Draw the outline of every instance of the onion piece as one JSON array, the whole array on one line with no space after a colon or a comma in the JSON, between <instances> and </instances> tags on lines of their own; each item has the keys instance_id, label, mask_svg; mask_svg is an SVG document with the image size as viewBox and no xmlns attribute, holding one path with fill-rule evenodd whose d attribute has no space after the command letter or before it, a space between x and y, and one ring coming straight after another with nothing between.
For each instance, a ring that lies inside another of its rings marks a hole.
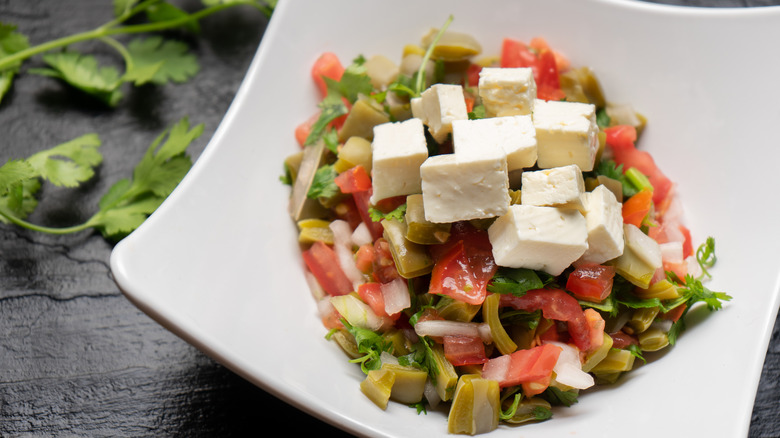
<instances>
[{"instance_id":1,"label":"onion piece","mask_svg":"<svg viewBox=\"0 0 780 438\"><path fill-rule=\"evenodd\" d=\"M407 308L411 307L411 299L406 280L398 278L390 282L381 284L380 288L384 299L385 311L388 315L393 315Z\"/></svg>"},{"instance_id":2,"label":"onion piece","mask_svg":"<svg viewBox=\"0 0 780 438\"><path fill-rule=\"evenodd\" d=\"M480 337L484 343L492 343L492 337L488 323L481 323L465 322L442 320L425 320L417 323L414 327L416 333L420 336L431 336L435 337L450 336Z\"/></svg>"},{"instance_id":3,"label":"onion piece","mask_svg":"<svg viewBox=\"0 0 780 438\"><path fill-rule=\"evenodd\" d=\"M585 389L595 385L594 377L583 371L579 355L579 351L576 347L560 342L549 341L544 343L559 346L562 350L553 369L555 373L555 380L560 383L567 386L578 389Z\"/></svg>"},{"instance_id":4,"label":"onion piece","mask_svg":"<svg viewBox=\"0 0 780 438\"><path fill-rule=\"evenodd\" d=\"M356 228L352 234L351 237L353 244L360 246L367 244L371 244L373 241L370 231L365 223L361 222Z\"/></svg>"},{"instance_id":5,"label":"onion piece","mask_svg":"<svg viewBox=\"0 0 780 438\"><path fill-rule=\"evenodd\" d=\"M439 394L429 377L429 379L426 380L423 394L427 400L431 407L435 409L441 401Z\"/></svg>"},{"instance_id":6,"label":"onion piece","mask_svg":"<svg viewBox=\"0 0 780 438\"><path fill-rule=\"evenodd\" d=\"M668 263L677 264L681 264L683 261L683 243L679 241L675 241L673 242L668 242L660 244L659 245L661 251L661 255L663 262Z\"/></svg>"},{"instance_id":7,"label":"onion piece","mask_svg":"<svg viewBox=\"0 0 780 438\"><path fill-rule=\"evenodd\" d=\"M351 249L353 244L352 239L352 231L348 223L343 220L338 219L330 222L329 227L334 235L334 245L341 245L346 246Z\"/></svg>"},{"instance_id":8,"label":"onion piece","mask_svg":"<svg viewBox=\"0 0 780 438\"><path fill-rule=\"evenodd\" d=\"M325 298L326 294L324 290L314 275L310 271L306 270L304 272L304 277L308 285L312 295L317 302Z\"/></svg>"},{"instance_id":9,"label":"onion piece","mask_svg":"<svg viewBox=\"0 0 780 438\"><path fill-rule=\"evenodd\" d=\"M398 359L392 354L388 352L384 351L383 350L380 354L380 359L382 364L386 364L385 363L393 365L398 365L399 363Z\"/></svg>"},{"instance_id":10,"label":"onion piece","mask_svg":"<svg viewBox=\"0 0 780 438\"><path fill-rule=\"evenodd\" d=\"M337 255L340 267L349 280L351 281L355 290L361 284L365 282L362 272L357 267L352 249L353 245L352 236L352 231L348 223L343 220L334 220L328 225L334 236L334 241L333 248Z\"/></svg>"}]
</instances>

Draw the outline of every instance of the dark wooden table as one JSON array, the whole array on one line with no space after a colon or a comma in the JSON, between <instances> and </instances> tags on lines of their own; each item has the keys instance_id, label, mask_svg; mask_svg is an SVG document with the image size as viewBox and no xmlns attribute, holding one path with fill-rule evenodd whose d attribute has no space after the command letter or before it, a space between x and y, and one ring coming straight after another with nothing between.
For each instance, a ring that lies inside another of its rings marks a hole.
<instances>
[{"instance_id":1,"label":"dark wooden table","mask_svg":"<svg viewBox=\"0 0 780 438\"><path fill-rule=\"evenodd\" d=\"M112 245L91 231L56 237L0 224L0 436L230 436L255 435L276 425L295 425L296 429L339 434L337 430L296 410L245 381L158 325L127 301L112 280L108 264ZM165 128L186 115L194 123L205 123L205 132L190 149L195 157L200 153L227 110L260 41L268 20L253 9L233 9L204 20L200 37L189 40L203 67L195 79L183 85L148 86L126 91L123 103L110 110L48 78L22 74L0 106L0 160L24 157L89 132L100 134L104 161L95 180L75 191L46 187L31 221L57 227L83 222L95 211L98 200L113 181L128 176L150 143ZM13 23L35 43L95 27L112 17L110 0L0 0L0 21ZM779 437L780 429L780 323L773 332L754 409L750 437ZM693 2L664 0L660 3L718 6L762 6L780 3L773 0L704 0ZM80 46L109 60L113 52L99 43ZM190 0L175 2L189 9L200 7L198 1Z\"/></svg>"}]
</instances>

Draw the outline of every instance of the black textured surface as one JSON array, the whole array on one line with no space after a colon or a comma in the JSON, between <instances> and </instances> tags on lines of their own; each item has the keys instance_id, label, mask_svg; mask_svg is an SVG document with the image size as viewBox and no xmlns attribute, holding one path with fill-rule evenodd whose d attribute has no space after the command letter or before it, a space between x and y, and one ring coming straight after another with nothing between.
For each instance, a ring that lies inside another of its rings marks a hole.
<instances>
[{"instance_id":1,"label":"black textured surface","mask_svg":"<svg viewBox=\"0 0 780 438\"><path fill-rule=\"evenodd\" d=\"M0 229L0 436L229 436L264 435L280 424L301 431L338 434L334 429L288 406L224 368L152 321L124 298L111 279L108 264L111 245L92 232L56 237L2 225ZM0 160L23 157L89 132L98 132L103 142L104 161L95 180L76 190L45 189L33 222L51 226L65 226L82 222L94 211L98 199L113 182L128 175L152 140L166 127L188 114L192 123L205 123L205 131L190 150L197 156L212 135L237 90L261 38L267 19L253 9L234 9L205 20L200 38L188 39L202 64L197 78L183 85L146 86L136 90L125 89L125 101L111 111L50 79L23 73L0 106ZM95 27L112 17L110 0L0 0L0 21L14 23L35 43ZM773 333L755 405L749 437L779 437L780 429L780 323ZM661 3L712 6L763 6L780 2L727 0L677 1L660 0ZM114 54L101 44L91 44L89 50L110 61ZM188 9L200 7L196 0L175 2Z\"/></svg>"}]
</instances>

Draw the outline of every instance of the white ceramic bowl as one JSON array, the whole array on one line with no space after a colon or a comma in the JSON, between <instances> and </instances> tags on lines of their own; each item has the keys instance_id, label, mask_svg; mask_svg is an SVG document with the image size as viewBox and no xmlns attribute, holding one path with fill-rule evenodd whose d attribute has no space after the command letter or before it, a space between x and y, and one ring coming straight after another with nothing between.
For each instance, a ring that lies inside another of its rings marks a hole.
<instances>
[{"instance_id":1,"label":"white ceramic bowl","mask_svg":"<svg viewBox=\"0 0 780 438\"><path fill-rule=\"evenodd\" d=\"M719 259L710 288L729 292L734 298L722 311L701 320L693 311L686 332L666 356L627 375L619 384L583 394L575 407L556 409L552 421L515 428L502 426L490 436L656 437L661 436L746 436L753 402L778 302L779 235L775 223L780 212L775 191L779 150L775 133L780 119L780 87L773 85L780 75L780 58L774 55L780 36L780 8L734 9L693 9L617 0L488 0L477 2L439 0L380 2L360 0L332 1L283 1L277 8L245 80L220 128L181 185L147 222L116 246L111 259L112 272L127 297L154 319L245 378L293 405L355 434L385 437L446 435L446 415L436 411L419 417L414 410L394 403L382 412L359 392L362 374L325 335L306 285L294 227L286 212L289 188L279 183L283 159L297 148L293 128L312 114L318 99L308 73L313 60L324 50L336 52L345 64L358 55L384 54L399 60L403 45L417 42L430 27L439 27L450 13L456 18L449 29L471 33L482 43L485 53L499 53L503 36L525 40L540 35L577 65L589 65L597 72L610 102L630 102L650 120L639 147L652 152L663 171L678 184L695 242L714 235Z\"/></svg>"}]
</instances>

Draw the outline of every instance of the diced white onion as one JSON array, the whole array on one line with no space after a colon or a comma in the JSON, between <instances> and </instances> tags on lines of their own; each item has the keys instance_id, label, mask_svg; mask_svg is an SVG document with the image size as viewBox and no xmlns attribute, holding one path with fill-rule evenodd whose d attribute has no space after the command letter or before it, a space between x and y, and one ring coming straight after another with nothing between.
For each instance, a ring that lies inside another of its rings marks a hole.
<instances>
[{"instance_id":1,"label":"diced white onion","mask_svg":"<svg viewBox=\"0 0 780 438\"><path fill-rule=\"evenodd\" d=\"M683 246L682 242L674 241L676 242L670 242L659 244L661 252L662 260L667 263L678 264L683 263Z\"/></svg>"},{"instance_id":2,"label":"diced white onion","mask_svg":"<svg viewBox=\"0 0 780 438\"><path fill-rule=\"evenodd\" d=\"M336 310L328 299L322 299L317 301L317 305L319 316L323 319L327 319L334 312L336 312Z\"/></svg>"},{"instance_id":3,"label":"diced white onion","mask_svg":"<svg viewBox=\"0 0 780 438\"><path fill-rule=\"evenodd\" d=\"M310 271L306 270L304 272L304 277L308 285L312 295L317 302L324 298L326 294L314 275Z\"/></svg>"},{"instance_id":4,"label":"diced white onion","mask_svg":"<svg viewBox=\"0 0 780 438\"><path fill-rule=\"evenodd\" d=\"M394 365L398 365L399 363L397 358L392 354L388 352L384 351L383 350L380 354L380 359L382 364L388 363L389 364Z\"/></svg>"},{"instance_id":5,"label":"diced white onion","mask_svg":"<svg viewBox=\"0 0 780 438\"><path fill-rule=\"evenodd\" d=\"M349 225L346 221L342 220L333 220L329 225L329 227L333 233L334 237L334 245L339 246L341 245L351 249L353 244L352 239L352 233L351 229Z\"/></svg>"},{"instance_id":6,"label":"diced white onion","mask_svg":"<svg viewBox=\"0 0 780 438\"><path fill-rule=\"evenodd\" d=\"M343 245L334 244L334 251L336 252L340 266L347 277L352 282L354 290L357 290L357 287L365 282L362 272L357 267L353 253L350 248Z\"/></svg>"},{"instance_id":7,"label":"diced white onion","mask_svg":"<svg viewBox=\"0 0 780 438\"><path fill-rule=\"evenodd\" d=\"M411 306L411 299L406 281L400 278L398 278L388 283L381 284L380 288L384 299L385 311L388 315L392 315L401 311Z\"/></svg>"},{"instance_id":8,"label":"diced white onion","mask_svg":"<svg viewBox=\"0 0 780 438\"><path fill-rule=\"evenodd\" d=\"M564 343L551 341L546 343L560 347L562 350L553 369L555 373L555 380L560 383L567 386L578 389L587 389L595 384L593 377L582 370L579 354L579 350L575 347Z\"/></svg>"},{"instance_id":9,"label":"diced white onion","mask_svg":"<svg viewBox=\"0 0 780 438\"><path fill-rule=\"evenodd\" d=\"M431 407L435 409L441 401L441 399L435 387L430 379L426 379L424 390L424 395Z\"/></svg>"},{"instance_id":10,"label":"diced white onion","mask_svg":"<svg viewBox=\"0 0 780 438\"><path fill-rule=\"evenodd\" d=\"M669 319L657 319L652 322L651 327L659 329L665 333L669 332L674 322L675 321L673 321Z\"/></svg>"},{"instance_id":11,"label":"diced white onion","mask_svg":"<svg viewBox=\"0 0 780 438\"><path fill-rule=\"evenodd\" d=\"M492 343L492 337L490 333L490 329L487 323L481 323L465 322L442 320L428 320L418 322L414 327L418 336L432 336L436 337L449 336L455 336L478 337L482 339L484 343Z\"/></svg>"},{"instance_id":12,"label":"diced white onion","mask_svg":"<svg viewBox=\"0 0 780 438\"><path fill-rule=\"evenodd\" d=\"M355 245L360 246L367 244L371 244L373 241L370 231L367 226L364 222L360 222L354 231L351 236L352 241Z\"/></svg>"},{"instance_id":13,"label":"diced white onion","mask_svg":"<svg viewBox=\"0 0 780 438\"><path fill-rule=\"evenodd\" d=\"M687 273L696 278L701 277L703 273L701 267L698 262L695 256L691 255L686 258L685 260L687 267Z\"/></svg>"},{"instance_id":14,"label":"diced white onion","mask_svg":"<svg viewBox=\"0 0 780 438\"><path fill-rule=\"evenodd\" d=\"M365 282L363 275L357 267L352 249L353 245L351 228L347 222L343 220L334 220L328 225L334 236L334 251L336 252L340 266L347 277L352 283L355 291L360 284Z\"/></svg>"}]
</instances>

